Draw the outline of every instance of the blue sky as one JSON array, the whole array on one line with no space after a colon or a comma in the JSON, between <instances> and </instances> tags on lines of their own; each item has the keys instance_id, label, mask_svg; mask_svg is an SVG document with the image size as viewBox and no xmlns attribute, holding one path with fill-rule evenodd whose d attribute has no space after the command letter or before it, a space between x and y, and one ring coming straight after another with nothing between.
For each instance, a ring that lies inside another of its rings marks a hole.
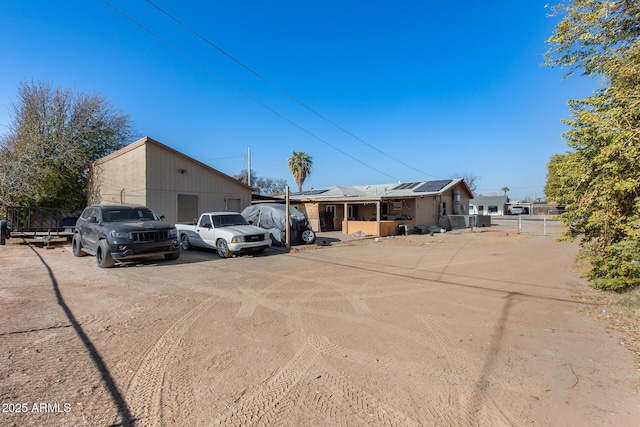
<instances>
[{"instance_id":1,"label":"blue sky","mask_svg":"<svg viewBox=\"0 0 640 427\"><path fill-rule=\"evenodd\" d=\"M558 19L547 17L546 1L531 0L506 2L490 1L429 2L425 1L231 1L107 0L113 6L128 16L129 20L100 0L66 1L1 1L0 7L0 132L6 132L20 81L44 81L77 91L104 95L117 109L131 117L140 136L146 135L230 175L239 173L247 165L247 149L251 147L251 166L258 176L286 179L294 192L296 187L286 162L293 151L303 151L312 156L314 168L304 184L305 189L336 185L363 185L451 178L463 174L477 176L477 192L487 195L506 186L512 199L542 197L547 163L552 154L566 151L561 120L570 118L567 100L587 98L595 87L594 81L578 76L563 80L564 70L542 67L545 44ZM269 85L160 11L154 4L269 81ZM294 100L302 102L317 115Z\"/></svg>"}]
</instances>

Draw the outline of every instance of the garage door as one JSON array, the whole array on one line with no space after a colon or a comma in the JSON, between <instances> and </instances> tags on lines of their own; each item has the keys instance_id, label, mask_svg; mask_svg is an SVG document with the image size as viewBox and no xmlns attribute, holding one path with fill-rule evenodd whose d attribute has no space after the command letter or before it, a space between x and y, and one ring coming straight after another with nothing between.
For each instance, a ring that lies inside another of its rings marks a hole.
<instances>
[{"instance_id":1,"label":"garage door","mask_svg":"<svg viewBox=\"0 0 640 427\"><path fill-rule=\"evenodd\" d=\"M184 223L190 223L194 220L197 220L199 214L198 207L198 196L194 195L178 194L178 217L177 222Z\"/></svg>"}]
</instances>

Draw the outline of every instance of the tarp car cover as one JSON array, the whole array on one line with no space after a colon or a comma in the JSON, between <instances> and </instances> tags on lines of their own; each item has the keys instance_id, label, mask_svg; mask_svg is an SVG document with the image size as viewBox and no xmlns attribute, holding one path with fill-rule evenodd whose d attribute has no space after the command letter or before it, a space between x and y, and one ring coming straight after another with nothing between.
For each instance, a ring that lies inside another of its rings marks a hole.
<instances>
[{"instance_id":1,"label":"tarp car cover","mask_svg":"<svg viewBox=\"0 0 640 427\"><path fill-rule=\"evenodd\" d=\"M285 216L286 205L280 204L263 203L252 205L244 209L241 214L247 221L256 226L266 229L275 228L284 232L286 228L286 214ZM309 228L309 223L304 213L291 206L290 207L290 225L292 231L303 231Z\"/></svg>"}]
</instances>

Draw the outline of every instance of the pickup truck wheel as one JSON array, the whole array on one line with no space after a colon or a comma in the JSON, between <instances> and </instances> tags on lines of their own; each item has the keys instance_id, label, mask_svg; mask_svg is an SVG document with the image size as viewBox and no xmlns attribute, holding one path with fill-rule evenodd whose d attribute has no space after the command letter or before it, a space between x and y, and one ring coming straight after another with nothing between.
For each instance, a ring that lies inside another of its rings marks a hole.
<instances>
[{"instance_id":1,"label":"pickup truck wheel","mask_svg":"<svg viewBox=\"0 0 640 427\"><path fill-rule=\"evenodd\" d=\"M316 236L314 231L310 229L309 229L302 231L301 237L305 244L312 244L316 241Z\"/></svg>"},{"instance_id":2,"label":"pickup truck wheel","mask_svg":"<svg viewBox=\"0 0 640 427\"><path fill-rule=\"evenodd\" d=\"M104 240L100 240L96 250L96 257L97 265L101 268L108 268L113 267L115 263L111 255L108 243Z\"/></svg>"},{"instance_id":3,"label":"pickup truck wheel","mask_svg":"<svg viewBox=\"0 0 640 427\"><path fill-rule=\"evenodd\" d=\"M76 232L73 237L71 242L72 254L76 257L81 257L87 255L83 250L82 252L82 244L81 244L79 235Z\"/></svg>"},{"instance_id":4,"label":"pickup truck wheel","mask_svg":"<svg viewBox=\"0 0 640 427\"><path fill-rule=\"evenodd\" d=\"M182 234L180 238L180 243L182 250L188 250L190 246L190 244L188 236L186 234Z\"/></svg>"},{"instance_id":5,"label":"pickup truck wheel","mask_svg":"<svg viewBox=\"0 0 640 427\"><path fill-rule=\"evenodd\" d=\"M227 242L223 239L219 239L216 243L216 247L218 252L218 255L222 258L228 258L232 256L231 252L229 250Z\"/></svg>"}]
</instances>

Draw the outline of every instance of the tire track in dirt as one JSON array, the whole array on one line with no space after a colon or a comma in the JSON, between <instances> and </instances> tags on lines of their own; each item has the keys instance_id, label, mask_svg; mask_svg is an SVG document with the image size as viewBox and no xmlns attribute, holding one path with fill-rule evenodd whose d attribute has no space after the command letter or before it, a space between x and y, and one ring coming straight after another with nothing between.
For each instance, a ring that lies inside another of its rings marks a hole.
<instances>
[{"instance_id":1,"label":"tire track in dirt","mask_svg":"<svg viewBox=\"0 0 640 427\"><path fill-rule=\"evenodd\" d=\"M289 337L297 351L296 356L281 368L272 378L267 391L262 390L243 395L244 405L231 409L216 421L221 424L242 425L250 421L272 423L272 411L277 411L282 416L286 408L296 409L290 402L300 401L296 388L301 376L307 374L312 365L322 364L322 356L331 356L342 360L346 354L348 361L383 372L388 368L399 369L407 369L407 363L347 349L330 342L327 337L313 337L306 334L300 314L311 314L325 316L367 325L376 330L383 330L429 347L423 335L398 327L356 315L311 308L306 303L318 301L312 295L322 290L309 292L304 296L298 295L298 302L291 301L288 309L254 292L251 297L251 303L269 307L287 315L287 323L292 332ZM360 411L375 414L376 424L384 424L388 421L396 425L407 425L408 415L389 407L380 412L372 408L384 407L383 403L372 397L367 400L358 392L359 388L338 373L332 376L334 384L329 395L338 395L337 390L348 390L346 401L341 401L341 405L352 405L356 402L368 401L375 402L367 406L358 406ZM455 373L429 368L426 373L432 380L447 384L457 383ZM332 423L340 425L349 425L353 420L353 413L349 413L349 417L341 420L332 419ZM425 370L425 365L417 364L411 368L415 371ZM430 419L442 421L443 417L433 412ZM374 422L368 415L367 421ZM325 366L325 370L332 369Z\"/></svg>"},{"instance_id":2,"label":"tire track in dirt","mask_svg":"<svg viewBox=\"0 0 640 427\"><path fill-rule=\"evenodd\" d=\"M523 404L512 396L508 390L492 388L492 383L508 383L508 372L492 370L490 377L481 378L477 381L468 380L448 388L450 401L457 409L455 422L459 425L516 425L525 418L526 412ZM433 346L442 353L442 357L446 362L446 369L452 373L457 373L458 378L479 378L482 369L469 353L456 344L446 331L448 330L441 317L426 314L417 317L423 322L429 333L433 338ZM495 358L498 354L487 354L488 359ZM508 362L511 363L511 356L507 354Z\"/></svg>"},{"instance_id":3,"label":"tire track in dirt","mask_svg":"<svg viewBox=\"0 0 640 427\"><path fill-rule=\"evenodd\" d=\"M209 309L217 298L208 298L192 308L173 323L171 327L160 337L146 354L133 376L128 386L126 395L135 419L146 426L163 426L163 393L166 371L172 363L173 356L178 349L183 337L198 318ZM181 409L189 414L191 410L187 407ZM183 403L189 404L191 400L187 399Z\"/></svg>"},{"instance_id":4,"label":"tire track in dirt","mask_svg":"<svg viewBox=\"0 0 640 427\"><path fill-rule=\"evenodd\" d=\"M244 395L233 404L228 406L226 413L221 415L214 421L214 425L286 425L292 422L289 416L291 412L300 412L299 405L313 407L326 419L328 418L333 425L353 425L354 418L381 425L420 425L402 412L383 402L356 386L343 375L325 366L322 357L327 341L326 337L307 336L304 343L294 356L258 389ZM322 394L334 399L316 397L309 391L318 388L324 389ZM340 410L347 407L352 408L348 411ZM329 400L333 401L335 405L328 405Z\"/></svg>"},{"instance_id":5,"label":"tire track in dirt","mask_svg":"<svg viewBox=\"0 0 640 427\"><path fill-rule=\"evenodd\" d=\"M445 371L450 373L458 379L454 382L442 385L447 391L447 403L452 406L454 415L454 420L457 425L463 425L463 420L467 420L470 412L468 399L462 394L461 389L466 388L461 382L460 377L467 377L470 373L473 363L473 359L469 357L462 351L455 348L453 341L445 331L440 323L440 319L430 315L422 315L418 317L425 325L429 333L433 339L432 344L432 350L439 351L443 360L445 361Z\"/></svg>"},{"instance_id":6,"label":"tire track in dirt","mask_svg":"<svg viewBox=\"0 0 640 427\"><path fill-rule=\"evenodd\" d=\"M445 352L448 336L437 345L437 335L427 335L359 316L364 310L358 308L352 297L350 302L357 315L315 309L307 304L322 301L333 301L335 297L311 297L323 290L317 288L282 303L263 296L249 288L234 290L215 289L212 293L241 303L236 317L250 317L259 305L287 316L287 322L292 332L289 337L296 354L286 363L259 389L245 390L237 401L229 405L226 411L215 421L219 424L243 425L257 423L271 423L285 420L282 409L291 407L295 410L296 402L306 405L311 403L304 396L308 393L306 385L312 378L310 369L317 369L322 363L322 356L338 357L339 352L347 356L350 362L370 366L374 359L379 364L372 369L397 369L402 366L400 361L386 359L381 361L372 354L354 352L331 343L326 337L314 337L306 334L300 315L304 313L319 315L360 323L397 336L402 336L429 348L434 346ZM463 363L454 364L450 356L446 369L429 368L425 374L439 384L452 390L460 388L460 374L451 366L464 366ZM327 377L331 379L328 395L340 395L337 390L350 390L346 395L358 402L365 400L358 392L359 388L346 379L338 380L342 375L326 373ZM407 415L390 408L383 413L370 410L369 406L361 404L357 412L364 411L375 414L374 423L406 424ZM462 425L463 417L455 410L445 414L429 411L430 421ZM451 391L447 401L457 409L469 405L464 397L471 393L466 393L461 397ZM348 425L353 419L353 413L342 414L344 418L336 419L335 410L330 421L338 425ZM349 300L354 293L342 292L346 285L332 282L331 287L342 295L340 299ZM415 288L408 287L402 290L411 293ZM418 364L415 369L426 369ZM323 402L318 408L327 408ZM373 406L381 406L377 400ZM392 295L396 292L384 292ZM320 412L321 417L328 416Z\"/></svg>"},{"instance_id":7,"label":"tire track in dirt","mask_svg":"<svg viewBox=\"0 0 640 427\"><path fill-rule=\"evenodd\" d=\"M364 296L364 292L354 293L349 290L343 285L336 282L327 282L325 285L336 290L353 308L357 314L370 314L371 310L368 305ZM250 317L258 305L258 300L252 297L254 291L250 288L239 288L244 298L241 306L236 317ZM295 281L311 284L318 286L314 279L307 279L299 276ZM337 297L327 297L323 298L314 299L314 302L323 301L335 301ZM271 275L275 278L281 278L281 273L269 273L261 272L262 275L267 274ZM359 276L351 274L355 281L360 280ZM343 280L348 280L347 278L343 277ZM261 297L262 301L264 301L264 297ZM250 269L247 273L250 273Z\"/></svg>"},{"instance_id":8,"label":"tire track in dirt","mask_svg":"<svg viewBox=\"0 0 640 427\"><path fill-rule=\"evenodd\" d=\"M247 318L252 316L254 311L259 305L259 299L255 295L254 291L250 288L239 288L238 291L242 294L241 302L241 306L236 315L236 317L241 318Z\"/></svg>"},{"instance_id":9,"label":"tire track in dirt","mask_svg":"<svg viewBox=\"0 0 640 427\"><path fill-rule=\"evenodd\" d=\"M306 334L300 314L304 313L320 315L364 324L398 336L402 336L429 347L432 340L422 334L370 319L366 320L357 313L366 310L357 310L353 298L351 303L357 315L315 309L307 304L322 301L333 301L335 297L311 297L322 290L317 288L309 290L288 301L281 303L261 295L249 288L242 288L235 290L214 289L212 293L240 303L236 318L250 317L259 305L287 316L287 321L291 330L290 339L296 352L294 357L279 369L261 389L245 391L243 396L216 421L222 424L242 425L255 422L270 422L280 419L281 409L288 407L294 407L296 402L308 403L300 394L306 393L306 388L297 385L308 381L310 367L322 361L321 356L326 355L337 357L337 352L349 355L350 362L368 366L376 357L370 354L357 353L337 346L325 338L311 337ZM459 376L453 368L447 369L430 369L425 375L441 384L459 385ZM450 419L453 414L431 414L432 420L460 423L460 416ZM400 367L400 361L382 360L378 369ZM450 393L449 402L457 407L464 406L459 396ZM332 288L341 293L341 299L350 299L340 289L346 285L333 284ZM337 424L349 425L348 419L331 419ZM340 383L340 389L350 388L357 390L351 383ZM338 374L333 374L334 379L332 393L336 393ZM352 390L348 395L359 401L363 400ZM406 419L406 415L396 412L395 419ZM390 416L377 413L377 419L386 419ZM411 293L411 287L402 290ZM394 414L394 410L387 410L386 413ZM369 410L362 405L359 410ZM416 365L416 370L425 367ZM396 292L384 292L392 294Z\"/></svg>"},{"instance_id":10,"label":"tire track in dirt","mask_svg":"<svg viewBox=\"0 0 640 427\"><path fill-rule=\"evenodd\" d=\"M327 283L328 287L332 288L342 296L352 307L355 313L361 315L368 315L373 313L367 302L366 291L367 285L361 285L355 293L350 289L354 287L353 283L357 283L362 279L357 275L351 275L353 276L342 277L343 282L344 281L349 283L345 284L333 281Z\"/></svg>"},{"instance_id":11,"label":"tire track in dirt","mask_svg":"<svg viewBox=\"0 0 640 427\"><path fill-rule=\"evenodd\" d=\"M310 372L318 369L318 365L325 365L323 355L337 356L339 346L334 345L325 337L310 336L306 332L301 314L308 311L306 303L315 301L312 297L322 289L311 289L298 295L286 307L255 292L248 292L242 290L234 295L227 296L240 300L242 304L239 313L244 314L248 311L245 307L264 306L286 315L286 322L290 331L288 335L295 352L294 356L277 370L260 388L246 392L238 399L227 407L227 411L214 420L217 425L285 424L292 421L287 418L285 408L292 408L296 413L295 407L301 405L309 405L309 400L305 398L308 388L308 383L315 378ZM329 389L330 395L342 395L343 402L356 409L356 413L364 411L368 414L373 414L380 423L391 420L396 425L407 425L407 415L379 401L354 385L342 375L338 373L330 376ZM354 414L342 414L335 410L331 415L331 423L338 425L350 425ZM376 356L350 352L354 363L368 364L374 360ZM249 294L249 301L244 300ZM325 367L324 372L331 368ZM322 409L323 405L317 407Z\"/></svg>"},{"instance_id":12,"label":"tire track in dirt","mask_svg":"<svg viewBox=\"0 0 640 427\"><path fill-rule=\"evenodd\" d=\"M325 288L332 288L341 295L337 296L322 296L314 298L312 302L331 302L344 299L353 307L355 313L365 315L372 314L372 310L367 303L368 300L410 295L433 291L431 287L424 286L425 281L435 286L441 285L435 280L439 272L424 270L414 270L421 275L406 278L417 283L417 287L415 283L396 285L390 290L386 283L377 287L362 284L360 289L356 292L349 290L357 283L367 283L367 277L363 277L362 271L353 272L354 265L361 265L360 269L369 270L372 277L378 274L391 275L400 274L406 276L407 272L405 268L390 265L398 273L381 270L371 270L371 263L364 261L352 260L354 264L344 264L345 259L322 255L312 258L300 255L294 255L299 258L316 263L328 262L346 270L344 274L340 275L340 281L330 281L324 283ZM268 275L274 277L274 283L282 279L282 274L278 272L266 272L262 270L256 270L248 264L245 273L250 277L254 274ZM246 307L241 306L237 317L245 317L257 300L249 300ZM297 276L295 281L317 286L315 279L308 279L302 276ZM266 308L276 309L270 300ZM237 300L237 296L226 293L226 295ZM243 288L250 294L252 288ZM318 259L325 259L325 261L318 261ZM217 294L221 290L214 290ZM482 279L472 279L477 281Z\"/></svg>"},{"instance_id":13,"label":"tire track in dirt","mask_svg":"<svg viewBox=\"0 0 640 427\"><path fill-rule=\"evenodd\" d=\"M183 425L192 426L203 420L202 413L202 408L197 405L194 398L195 392L193 381L197 376L193 369L193 365L189 360L189 353L179 352L174 352L170 365L165 373L161 403L162 407L162 425ZM192 347L189 345L184 346L188 349Z\"/></svg>"}]
</instances>

